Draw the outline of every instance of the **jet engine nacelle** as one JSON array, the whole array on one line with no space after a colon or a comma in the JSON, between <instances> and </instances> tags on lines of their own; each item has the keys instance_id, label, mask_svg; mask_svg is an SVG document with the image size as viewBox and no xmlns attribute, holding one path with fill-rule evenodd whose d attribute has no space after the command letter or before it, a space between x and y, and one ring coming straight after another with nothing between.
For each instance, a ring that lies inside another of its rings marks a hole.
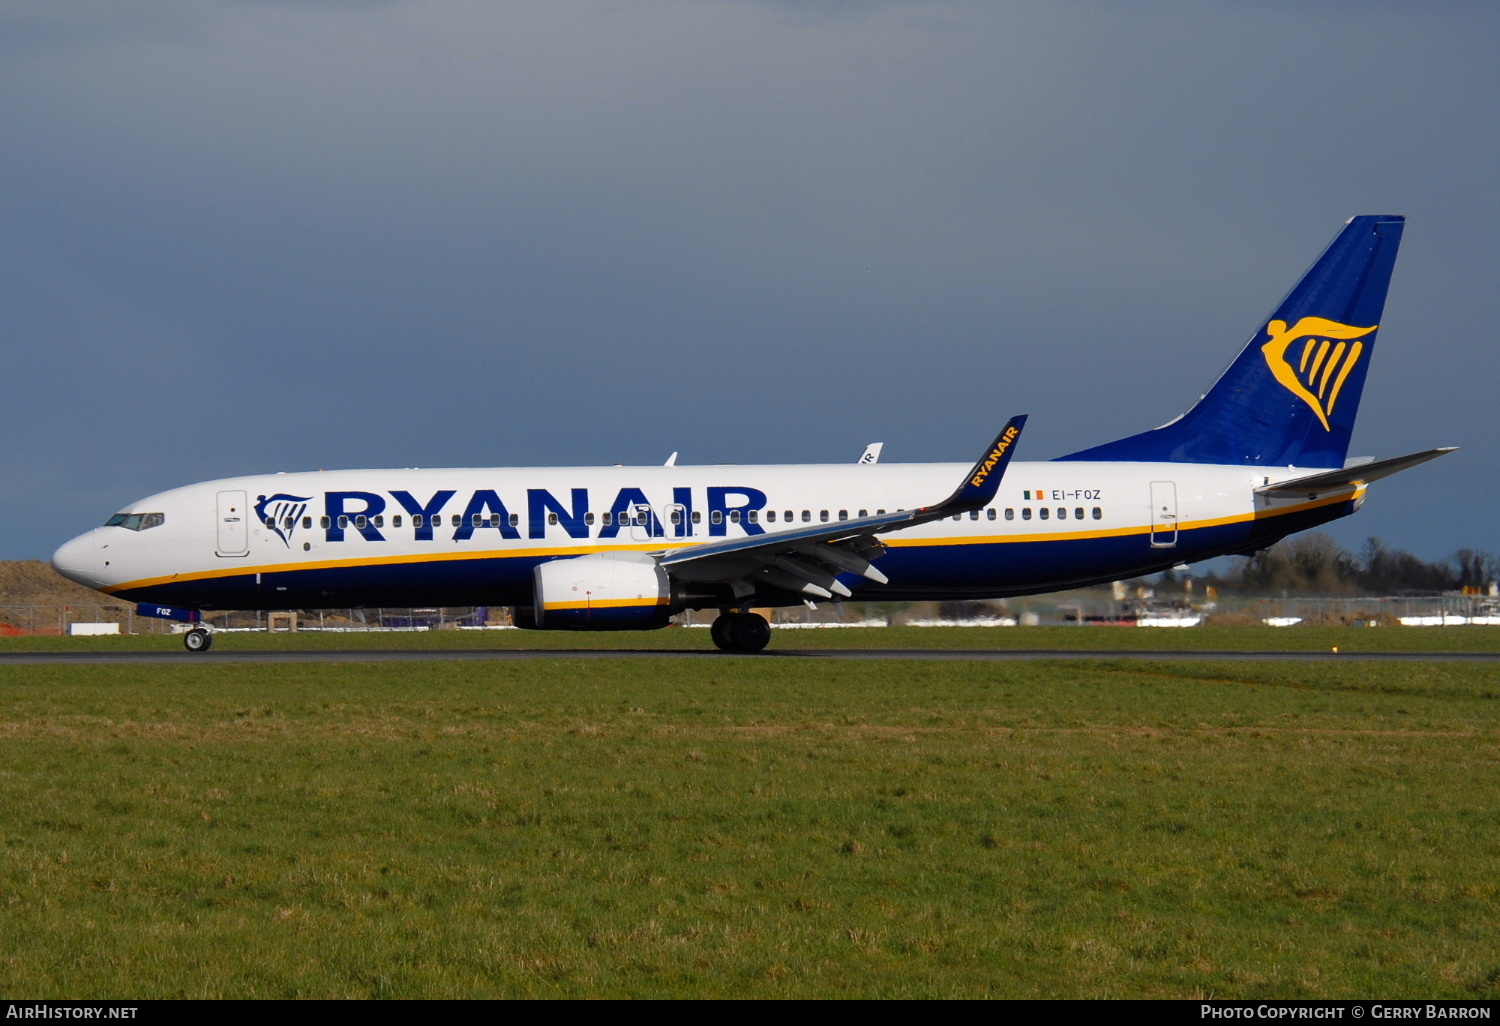
<instances>
[{"instance_id":1,"label":"jet engine nacelle","mask_svg":"<svg viewBox=\"0 0 1500 1026\"><path fill-rule=\"evenodd\" d=\"M617 552L554 560L537 565L534 574L534 624L538 630L638 630L665 627L672 612L672 583L666 571L651 557L641 553Z\"/></svg>"}]
</instances>

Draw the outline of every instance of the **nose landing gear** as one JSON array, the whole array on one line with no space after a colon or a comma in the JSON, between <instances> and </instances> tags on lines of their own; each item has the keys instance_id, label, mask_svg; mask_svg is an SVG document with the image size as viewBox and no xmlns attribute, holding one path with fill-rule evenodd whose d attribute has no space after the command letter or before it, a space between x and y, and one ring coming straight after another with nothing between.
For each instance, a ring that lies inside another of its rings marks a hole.
<instances>
[{"instance_id":1,"label":"nose landing gear","mask_svg":"<svg viewBox=\"0 0 1500 1026\"><path fill-rule=\"evenodd\" d=\"M201 610L150 603L139 603L136 608L136 615L146 617L170 620L196 625L203 624L203 615ZM212 646L212 632L206 625L192 627L183 635L184 645L189 652L198 653L207 651Z\"/></svg>"},{"instance_id":2,"label":"nose landing gear","mask_svg":"<svg viewBox=\"0 0 1500 1026\"><path fill-rule=\"evenodd\" d=\"M752 653L762 651L767 645L771 637L771 627L762 615L753 613L725 612L715 619L710 630L711 639L720 650L736 653Z\"/></svg>"}]
</instances>

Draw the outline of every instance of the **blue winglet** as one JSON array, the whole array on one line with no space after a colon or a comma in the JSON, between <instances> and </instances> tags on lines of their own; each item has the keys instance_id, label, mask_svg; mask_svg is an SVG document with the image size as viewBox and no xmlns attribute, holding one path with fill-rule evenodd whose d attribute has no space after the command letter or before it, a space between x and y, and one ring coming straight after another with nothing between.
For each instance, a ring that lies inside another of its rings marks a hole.
<instances>
[{"instance_id":1,"label":"blue winglet","mask_svg":"<svg viewBox=\"0 0 1500 1026\"><path fill-rule=\"evenodd\" d=\"M1020 415L1010 419L991 445L973 467L960 487L944 502L933 508L932 512L944 511L945 515L984 507L994 499L1028 415Z\"/></svg>"}]
</instances>

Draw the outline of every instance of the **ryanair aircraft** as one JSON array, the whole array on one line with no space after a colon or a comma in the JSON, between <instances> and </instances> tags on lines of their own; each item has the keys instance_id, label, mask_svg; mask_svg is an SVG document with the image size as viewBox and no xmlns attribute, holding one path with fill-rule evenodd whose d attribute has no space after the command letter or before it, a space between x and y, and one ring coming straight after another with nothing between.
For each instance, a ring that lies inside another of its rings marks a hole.
<instances>
[{"instance_id":1,"label":"ryanair aircraft","mask_svg":"<svg viewBox=\"0 0 1500 1026\"><path fill-rule=\"evenodd\" d=\"M675 466L647 467L383 470L279 474L218 480L152 495L57 549L52 562L61 575L137 603L142 613L200 624L184 635L189 651L207 650L212 637L201 623L204 610L514 605L518 625L543 630L643 630L663 627L681 609L717 609L712 639L724 651L757 652L769 643L770 626L750 609L823 600L979 599L1029 594L1123 579L1225 554L1245 554L1360 509L1369 483L1451 451L1436 449L1380 461L1345 459L1405 219L1372 214L1352 219L1198 403L1167 425L1045 462L1012 463L1026 417L1013 417L974 464L880 464L877 449L854 464L830 466Z\"/></svg>"}]
</instances>

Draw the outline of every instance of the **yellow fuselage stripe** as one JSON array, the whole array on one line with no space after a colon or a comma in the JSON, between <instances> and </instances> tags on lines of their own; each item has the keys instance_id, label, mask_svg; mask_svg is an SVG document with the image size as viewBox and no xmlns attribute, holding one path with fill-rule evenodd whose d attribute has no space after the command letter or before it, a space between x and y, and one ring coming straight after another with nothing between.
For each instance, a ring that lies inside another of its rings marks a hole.
<instances>
[{"instance_id":1,"label":"yellow fuselage stripe","mask_svg":"<svg viewBox=\"0 0 1500 1026\"><path fill-rule=\"evenodd\" d=\"M1090 531L977 537L967 536L938 539L882 539L884 544L890 547L904 547L942 545L959 545L1080 540L1160 533L1173 530L1172 524L1154 526L1138 526ZM1219 518L1180 522L1175 525L1178 532L1249 522L1346 502L1364 493L1364 485L1354 490L1342 492L1338 496L1273 509L1261 510Z\"/></svg>"}]
</instances>

